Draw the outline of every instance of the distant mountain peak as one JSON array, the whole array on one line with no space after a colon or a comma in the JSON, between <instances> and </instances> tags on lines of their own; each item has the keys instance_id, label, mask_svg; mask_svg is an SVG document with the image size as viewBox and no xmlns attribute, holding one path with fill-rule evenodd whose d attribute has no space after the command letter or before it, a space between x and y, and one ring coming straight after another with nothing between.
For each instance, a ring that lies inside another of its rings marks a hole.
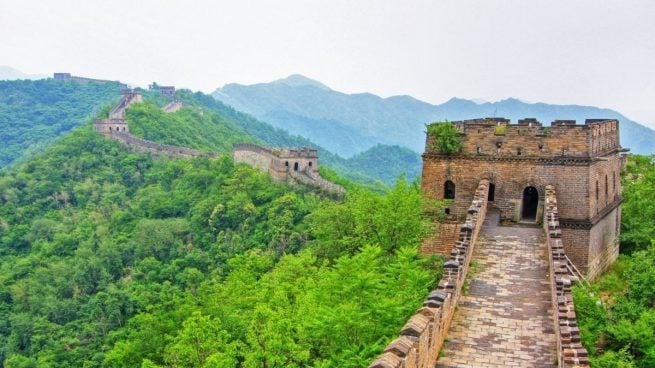
<instances>
[{"instance_id":1,"label":"distant mountain peak","mask_svg":"<svg viewBox=\"0 0 655 368\"><path fill-rule=\"evenodd\" d=\"M49 76L38 74L28 74L16 69L9 66L4 65L0 65L0 80L8 80L31 79L33 80L38 79L43 79Z\"/></svg>"},{"instance_id":2,"label":"distant mountain peak","mask_svg":"<svg viewBox=\"0 0 655 368\"><path fill-rule=\"evenodd\" d=\"M300 74L293 74L284 78L276 80L271 83L276 84L283 84L294 87L311 86L325 90L330 90L330 88L322 83L318 81L311 79Z\"/></svg>"}]
</instances>

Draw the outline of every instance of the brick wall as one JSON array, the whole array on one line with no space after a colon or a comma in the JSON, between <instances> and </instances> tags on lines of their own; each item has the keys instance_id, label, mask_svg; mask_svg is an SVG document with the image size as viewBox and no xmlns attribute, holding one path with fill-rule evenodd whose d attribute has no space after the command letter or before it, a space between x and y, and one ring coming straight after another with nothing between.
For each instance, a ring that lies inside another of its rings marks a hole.
<instances>
[{"instance_id":1,"label":"brick wall","mask_svg":"<svg viewBox=\"0 0 655 368\"><path fill-rule=\"evenodd\" d=\"M548 185L545 192L545 202L544 227L547 237L549 261L551 292L557 341L558 367L589 367L588 351L582 346L571 289L574 284L580 281L582 277L567 256L566 248L562 245L567 243L561 236L562 234L560 226L558 209L557 194L554 186Z\"/></svg>"},{"instance_id":2,"label":"brick wall","mask_svg":"<svg viewBox=\"0 0 655 368\"><path fill-rule=\"evenodd\" d=\"M452 246L459 237L460 222L454 220L438 222L440 221L434 221L432 225L431 234L421 243L421 252L424 254L439 254L447 257L452 249Z\"/></svg>"},{"instance_id":3,"label":"brick wall","mask_svg":"<svg viewBox=\"0 0 655 368\"><path fill-rule=\"evenodd\" d=\"M450 212L456 215L462 215L472 199L473 189L470 183L476 183L483 178L488 178L495 187L495 197L494 206L500 209L502 220L518 220L524 188L532 186L538 190L540 201L543 202L544 185L555 183L562 199L561 217L583 220L589 217L588 178L588 167L576 163L568 164L561 161L560 165L535 159L499 159L476 157L461 155L451 156L424 154L424 162L422 176L422 189L429 198L440 200L444 198L444 184L448 179L455 183L456 188L455 199Z\"/></svg>"},{"instance_id":4,"label":"brick wall","mask_svg":"<svg viewBox=\"0 0 655 368\"><path fill-rule=\"evenodd\" d=\"M612 210L598 222L593 226L590 232L588 263L586 274L588 279L594 279L604 271L618 258L619 252L619 240L618 236L620 231L621 211L620 207L617 207Z\"/></svg>"}]
</instances>

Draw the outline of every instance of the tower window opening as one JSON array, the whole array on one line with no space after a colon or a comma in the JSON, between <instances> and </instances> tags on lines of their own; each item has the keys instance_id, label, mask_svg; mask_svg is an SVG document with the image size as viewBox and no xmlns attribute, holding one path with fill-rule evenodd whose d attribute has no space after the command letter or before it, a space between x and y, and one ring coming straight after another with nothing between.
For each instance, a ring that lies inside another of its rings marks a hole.
<instances>
[{"instance_id":1,"label":"tower window opening","mask_svg":"<svg viewBox=\"0 0 655 368\"><path fill-rule=\"evenodd\" d=\"M444 183L444 199L455 199L455 195L456 189L455 184L451 181L449 180Z\"/></svg>"}]
</instances>

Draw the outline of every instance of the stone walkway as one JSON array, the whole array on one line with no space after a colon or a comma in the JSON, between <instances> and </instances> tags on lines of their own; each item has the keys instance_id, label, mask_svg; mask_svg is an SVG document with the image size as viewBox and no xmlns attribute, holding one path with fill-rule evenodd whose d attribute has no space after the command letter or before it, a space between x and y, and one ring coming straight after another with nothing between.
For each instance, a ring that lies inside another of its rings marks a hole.
<instances>
[{"instance_id":1,"label":"stone walkway","mask_svg":"<svg viewBox=\"0 0 655 368\"><path fill-rule=\"evenodd\" d=\"M477 270L476 274L469 273L469 290L460 300L451 325L443 353L437 364L436 368L467 367L556 367L556 337L554 331L548 273L547 249L542 229L535 227L498 227L498 211L490 210L478 239L472 262Z\"/></svg>"}]
</instances>

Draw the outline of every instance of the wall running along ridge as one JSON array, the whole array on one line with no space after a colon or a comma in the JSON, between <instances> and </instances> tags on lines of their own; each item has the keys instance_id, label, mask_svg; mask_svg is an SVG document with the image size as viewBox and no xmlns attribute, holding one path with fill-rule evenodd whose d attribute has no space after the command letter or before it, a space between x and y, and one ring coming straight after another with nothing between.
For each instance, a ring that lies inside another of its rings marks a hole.
<instances>
[{"instance_id":1,"label":"wall running along ridge","mask_svg":"<svg viewBox=\"0 0 655 368\"><path fill-rule=\"evenodd\" d=\"M466 220L460 227L459 239L455 243L451 250L449 260L443 264L443 275L436 289L430 292L422 307L409 320L401 329L400 336L388 345L380 356L368 368L433 368L437 361L457 305L466 276L477 238L486 214L489 181L484 179L479 182L470 206L467 210Z\"/></svg>"},{"instance_id":2,"label":"wall running along ridge","mask_svg":"<svg viewBox=\"0 0 655 368\"><path fill-rule=\"evenodd\" d=\"M558 367L589 367L588 351L582 346L571 289L573 285L583 279L581 275L567 256L562 243L562 233L559 222L559 215L555 187L551 185L546 185L545 201L544 228L546 232L549 257L551 292L554 314L554 324L556 329L558 362Z\"/></svg>"},{"instance_id":3,"label":"wall running along ridge","mask_svg":"<svg viewBox=\"0 0 655 368\"><path fill-rule=\"evenodd\" d=\"M300 149L292 149L288 148L275 150L252 144L236 144L232 154L235 162L249 164L269 173L274 180L305 184L317 187L323 190L341 195L345 194L345 188L328 181L318 175L318 155L316 150L306 148ZM120 142L136 152L176 158L208 157L213 158L219 155L214 152L206 152L185 147L163 144L150 141L132 135L125 119L125 111L131 104L143 101L141 94L131 89L124 89L122 98L118 105L111 110L107 119L96 120L94 124L94 130L106 137ZM180 101L176 99L163 107L163 111L170 113L180 110L184 104Z\"/></svg>"}]
</instances>

